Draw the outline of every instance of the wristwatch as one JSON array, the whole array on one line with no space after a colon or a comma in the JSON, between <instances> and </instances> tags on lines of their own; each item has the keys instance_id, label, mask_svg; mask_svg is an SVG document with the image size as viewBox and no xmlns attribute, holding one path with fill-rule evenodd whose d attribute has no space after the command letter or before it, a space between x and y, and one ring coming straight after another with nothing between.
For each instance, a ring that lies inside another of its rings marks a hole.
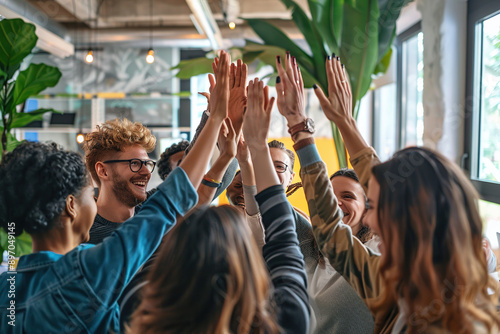
<instances>
[{"instance_id":1,"label":"wristwatch","mask_svg":"<svg viewBox=\"0 0 500 334\"><path fill-rule=\"evenodd\" d=\"M292 138L298 133L301 132L308 132L312 134L315 132L315 126L314 121L310 118L306 118L305 120L289 128L288 131Z\"/></svg>"}]
</instances>

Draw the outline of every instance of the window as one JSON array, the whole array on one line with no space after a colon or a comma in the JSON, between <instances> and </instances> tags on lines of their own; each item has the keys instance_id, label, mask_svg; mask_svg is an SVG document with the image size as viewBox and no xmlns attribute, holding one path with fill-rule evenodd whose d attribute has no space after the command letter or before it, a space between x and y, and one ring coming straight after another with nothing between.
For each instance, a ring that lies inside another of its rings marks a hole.
<instances>
[{"instance_id":1,"label":"window","mask_svg":"<svg viewBox=\"0 0 500 334\"><path fill-rule=\"evenodd\" d=\"M423 83L423 32L418 32L407 39L402 41L401 46L401 65L402 78L401 82L402 88L401 96L402 112L402 129L401 148L411 146L423 146L423 107L422 103Z\"/></svg>"},{"instance_id":2,"label":"window","mask_svg":"<svg viewBox=\"0 0 500 334\"><path fill-rule=\"evenodd\" d=\"M373 105L374 115L372 142L382 161L389 159L396 150L410 146L421 146L423 142L423 106L422 102L423 84L423 35L421 31L421 24L418 23L396 37L395 50L396 56L391 61L396 63L394 78L386 79L391 82L384 85L374 91Z\"/></svg>"},{"instance_id":3,"label":"window","mask_svg":"<svg viewBox=\"0 0 500 334\"><path fill-rule=\"evenodd\" d=\"M465 149L470 158L468 167L471 179L483 198L491 202L500 203L500 54L500 3L481 0L476 0L468 2L468 44L474 47L468 52L467 67L467 87L468 105L466 111Z\"/></svg>"}]
</instances>

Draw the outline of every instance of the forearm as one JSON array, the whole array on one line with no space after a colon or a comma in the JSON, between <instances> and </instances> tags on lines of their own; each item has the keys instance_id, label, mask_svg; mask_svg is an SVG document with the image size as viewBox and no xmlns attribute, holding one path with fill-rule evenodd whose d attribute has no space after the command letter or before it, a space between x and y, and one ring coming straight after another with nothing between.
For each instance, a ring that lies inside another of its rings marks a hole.
<instances>
[{"instance_id":1,"label":"forearm","mask_svg":"<svg viewBox=\"0 0 500 334\"><path fill-rule=\"evenodd\" d=\"M185 152L186 156L191 150L197 140L207 121L210 114L211 113L207 110L206 109L203 113L199 123L196 129L195 134L188 147L186 148Z\"/></svg>"},{"instance_id":2,"label":"forearm","mask_svg":"<svg viewBox=\"0 0 500 334\"><path fill-rule=\"evenodd\" d=\"M200 134L198 139L192 148L190 154L186 155L180 165L186 173L192 184L197 189L200 184L202 178L206 167L213 152L214 148L223 120L221 117L210 116Z\"/></svg>"},{"instance_id":3,"label":"forearm","mask_svg":"<svg viewBox=\"0 0 500 334\"><path fill-rule=\"evenodd\" d=\"M347 117L335 122L340 132L347 150L350 156L354 156L365 148L370 147L366 142L362 136L358 128L355 120L351 117Z\"/></svg>"},{"instance_id":4,"label":"forearm","mask_svg":"<svg viewBox=\"0 0 500 334\"><path fill-rule=\"evenodd\" d=\"M209 178L220 182L233 158L232 156L224 155L220 155L212 166L210 170L204 175ZM211 203L218 188L219 187L211 187L202 183L201 183L198 188L199 201L197 206L206 205Z\"/></svg>"},{"instance_id":5,"label":"forearm","mask_svg":"<svg viewBox=\"0 0 500 334\"><path fill-rule=\"evenodd\" d=\"M256 180L257 191L260 192L274 185L280 184L278 177L276 174L267 143L264 142L259 144L255 143L249 145L249 149L251 154L252 163L254 167L254 174L260 176Z\"/></svg>"},{"instance_id":6,"label":"forearm","mask_svg":"<svg viewBox=\"0 0 500 334\"><path fill-rule=\"evenodd\" d=\"M304 266L303 257L299 249L292 210L285 196L283 188L279 184L260 192L256 197L262 212L262 218L266 233L266 243L263 249L263 254L272 279L274 290L273 294L277 304L278 321L284 332L305 333L309 326L309 307L307 289L307 278Z\"/></svg>"}]
</instances>

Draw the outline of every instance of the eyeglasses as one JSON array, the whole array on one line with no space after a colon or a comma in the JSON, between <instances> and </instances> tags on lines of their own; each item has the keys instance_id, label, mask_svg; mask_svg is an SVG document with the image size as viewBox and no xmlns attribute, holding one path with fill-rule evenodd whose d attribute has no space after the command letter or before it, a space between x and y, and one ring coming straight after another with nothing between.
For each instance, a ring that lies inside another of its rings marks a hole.
<instances>
[{"instance_id":1,"label":"eyeglasses","mask_svg":"<svg viewBox=\"0 0 500 334\"><path fill-rule=\"evenodd\" d=\"M282 173L286 172L286 171L288 167L289 166L284 163L277 161L274 162L274 167L277 173Z\"/></svg>"},{"instance_id":2,"label":"eyeglasses","mask_svg":"<svg viewBox=\"0 0 500 334\"><path fill-rule=\"evenodd\" d=\"M144 164L151 174L153 172L156 164L156 161L152 160L129 159L130 160L109 160L102 162L105 163L113 163L124 162L128 162L130 170L135 173L139 172Z\"/></svg>"}]
</instances>

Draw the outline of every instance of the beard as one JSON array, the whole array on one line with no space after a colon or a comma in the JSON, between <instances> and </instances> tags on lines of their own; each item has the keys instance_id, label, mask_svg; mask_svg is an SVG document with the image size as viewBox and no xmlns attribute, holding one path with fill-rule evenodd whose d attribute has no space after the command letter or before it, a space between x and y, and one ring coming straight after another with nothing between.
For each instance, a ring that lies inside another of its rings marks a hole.
<instances>
[{"instance_id":1,"label":"beard","mask_svg":"<svg viewBox=\"0 0 500 334\"><path fill-rule=\"evenodd\" d=\"M129 181L122 178L118 175L114 174L113 177L113 184L112 189L117 199L124 204L129 207L134 207L143 202L147 199L147 194L144 192L143 194L137 195L137 193L132 190Z\"/></svg>"}]
</instances>

